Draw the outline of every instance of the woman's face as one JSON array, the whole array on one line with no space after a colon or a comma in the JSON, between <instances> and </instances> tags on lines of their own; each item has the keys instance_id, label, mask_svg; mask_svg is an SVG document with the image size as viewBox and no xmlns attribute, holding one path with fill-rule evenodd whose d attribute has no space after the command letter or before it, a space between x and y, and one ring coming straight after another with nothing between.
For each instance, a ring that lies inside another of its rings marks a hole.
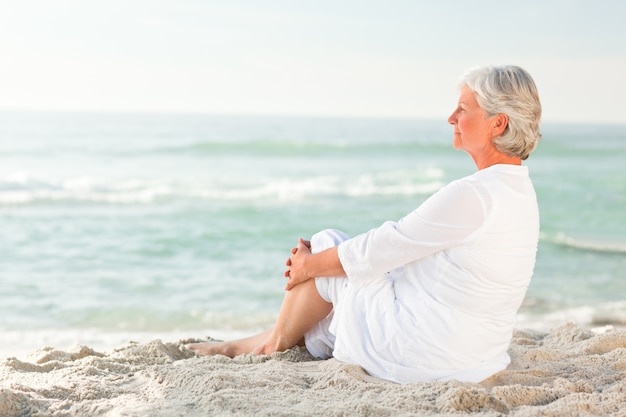
<instances>
[{"instance_id":1,"label":"woman's face","mask_svg":"<svg viewBox=\"0 0 626 417\"><path fill-rule=\"evenodd\" d=\"M473 156L477 155L492 145L492 126L491 122L494 118L489 118L485 111L479 106L474 93L469 87L465 86L461 92L457 107L448 119L448 122L454 126L454 140L453 145L455 149L463 150Z\"/></svg>"}]
</instances>

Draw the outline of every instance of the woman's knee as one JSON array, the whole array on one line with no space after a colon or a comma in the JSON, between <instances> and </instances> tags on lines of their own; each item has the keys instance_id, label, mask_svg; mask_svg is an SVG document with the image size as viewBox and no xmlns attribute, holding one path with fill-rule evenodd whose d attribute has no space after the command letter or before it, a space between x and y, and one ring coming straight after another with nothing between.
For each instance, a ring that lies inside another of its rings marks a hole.
<instances>
[{"instance_id":1,"label":"woman's knee","mask_svg":"<svg viewBox=\"0 0 626 417\"><path fill-rule=\"evenodd\" d=\"M316 253L329 248L337 246L342 242L346 240L350 239L350 236L343 232L339 230L335 229L326 229L314 234L311 238L311 249L313 253Z\"/></svg>"}]
</instances>

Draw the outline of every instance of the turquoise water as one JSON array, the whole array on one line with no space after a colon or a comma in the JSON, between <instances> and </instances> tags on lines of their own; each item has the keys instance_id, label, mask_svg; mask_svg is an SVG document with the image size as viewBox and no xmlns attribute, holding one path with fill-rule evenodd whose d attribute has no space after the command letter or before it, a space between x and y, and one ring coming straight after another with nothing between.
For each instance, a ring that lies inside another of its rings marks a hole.
<instances>
[{"instance_id":1,"label":"turquoise water","mask_svg":"<svg viewBox=\"0 0 626 417\"><path fill-rule=\"evenodd\" d=\"M261 329L271 324L283 298L283 264L296 240L329 226L355 234L406 214L447 182L475 171L470 157L451 148L452 128L443 121L291 118L190 115L139 115L39 113L0 113L0 353L70 343L111 346L130 338L217 336L229 337ZM520 326L547 326L567 319L589 325L626 324L626 126L543 125L544 140L527 162L539 196L542 233L535 275L520 315Z\"/></svg>"}]
</instances>

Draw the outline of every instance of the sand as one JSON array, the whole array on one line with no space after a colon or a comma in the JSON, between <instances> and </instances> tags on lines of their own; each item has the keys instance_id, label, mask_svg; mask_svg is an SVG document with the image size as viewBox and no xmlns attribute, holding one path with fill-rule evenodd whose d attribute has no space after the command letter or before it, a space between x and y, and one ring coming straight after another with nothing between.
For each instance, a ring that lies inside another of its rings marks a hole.
<instances>
[{"instance_id":1,"label":"sand","mask_svg":"<svg viewBox=\"0 0 626 417\"><path fill-rule=\"evenodd\" d=\"M608 327L592 331L573 324L566 324L548 331L516 330L510 349L512 363L507 369L480 383L434 382L399 385L371 377L358 366L344 364L334 359L322 361L314 360L301 348L266 357L245 355L232 359L221 356L200 358L183 346L186 341L164 342L157 340L143 344L130 342L110 352L97 352L84 345L65 350L47 347L30 353L24 360L5 358L0 360L0 417L50 416L210 416L214 415L297 416L501 416L626 416L626 330Z\"/></svg>"}]
</instances>

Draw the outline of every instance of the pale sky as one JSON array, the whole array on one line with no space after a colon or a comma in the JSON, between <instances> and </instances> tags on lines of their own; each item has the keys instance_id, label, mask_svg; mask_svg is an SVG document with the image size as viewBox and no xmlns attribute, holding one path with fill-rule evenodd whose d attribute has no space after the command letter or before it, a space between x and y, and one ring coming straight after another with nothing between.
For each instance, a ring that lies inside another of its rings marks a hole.
<instances>
[{"instance_id":1,"label":"pale sky","mask_svg":"<svg viewBox=\"0 0 626 417\"><path fill-rule=\"evenodd\" d=\"M256 0L0 0L0 110L108 111L121 112L194 112L224 114L246 114L423 118L446 119L458 100L457 79L468 67L486 64L517 64L527 69L536 80L544 110L544 121L626 123L626 2L619 0L526 0L522 1L466 0Z\"/></svg>"}]
</instances>

